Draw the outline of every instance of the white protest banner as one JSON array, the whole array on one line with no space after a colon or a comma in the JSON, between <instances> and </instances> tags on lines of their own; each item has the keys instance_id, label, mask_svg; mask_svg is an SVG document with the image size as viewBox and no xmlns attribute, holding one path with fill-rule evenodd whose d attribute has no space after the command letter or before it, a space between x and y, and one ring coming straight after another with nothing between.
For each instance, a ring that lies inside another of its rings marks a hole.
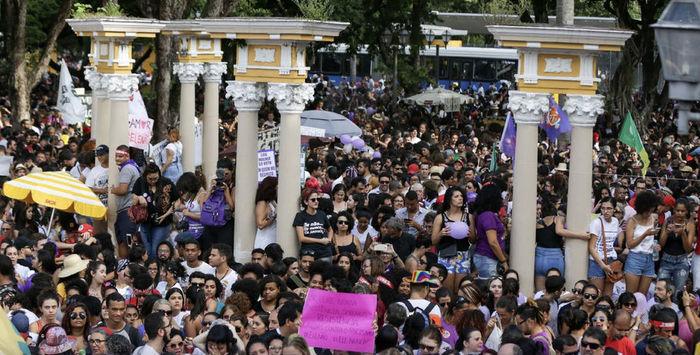
<instances>
[{"instance_id":1,"label":"white protest banner","mask_svg":"<svg viewBox=\"0 0 700 355\"><path fill-rule=\"evenodd\" d=\"M258 156L258 182L261 182L264 178L269 176L276 177L277 173L275 157L275 152L272 150L261 150L257 152Z\"/></svg>"},{"instance_id":2,"label":"white protest banner","mask_svg":"<svg viewBox=\"0 0 700 355\"><path fill-rule=\"evenodd\" d=\"M146 150L149 146L152 136L154 121L149 118L141 95L139 91L135 91L131 96L129 102L129 146Z\"/></svg>"},{"instance_id":3,"label":"white protest banner","mask_svg":"<svg viewBox=\"0 0 700 355\"><path fill-rule=\"evenodd\" d=\"M8 177L12 175L10 175L10 171L13 161L14 157L12 156L0 156L0 176L4 176Z\"/></svg>"},{"instance_id":4,"label":"white protest banner","mask_svg":"<svg viewBox=\"0 0 700 355\"><path fill-rule=\"evenodd\" d=\"M87 109L80 99L74 94L74 89L73 82L65 61L61 60L61 65L59 81L59 92L57 102L58 110L61 112L64 123L71 124L81 123L85 120Z\"/></svg>"},{"instance_id":5,"label":"white protest banner","mask_svg":"<svg viewBox=\"0 0 700 355\"><path fill-rule=\"evenodd\" d=\"M300 126L300 135L302 136L317 137L325 137L326 130L322 128L311 127L307 126Z\"/></svg>"},{"instance_id":6,"label":"white protest banner","mask_svg":"<svg viewBox=\"0 0 700 355\"><path fill-rule=\"evenodd\" d=\"M275 127L267 130L259 131L258 134L258 145L257 150L272 150L279 153L279 127Z\"/></svg>"},{"instance_id":7,"label":"white protest banner","mask_svg":"<svg viewBox=\"0 0 700 355\"><path fill-rule=\"evenodd\" d=\"M194 166L198 166L202 165L203 155L202 157L203 131L203 126L201 122L196 117L194 118L195 122L195 137L194 144L195 142L194 151Z\"/></svg>"}]
</instances>

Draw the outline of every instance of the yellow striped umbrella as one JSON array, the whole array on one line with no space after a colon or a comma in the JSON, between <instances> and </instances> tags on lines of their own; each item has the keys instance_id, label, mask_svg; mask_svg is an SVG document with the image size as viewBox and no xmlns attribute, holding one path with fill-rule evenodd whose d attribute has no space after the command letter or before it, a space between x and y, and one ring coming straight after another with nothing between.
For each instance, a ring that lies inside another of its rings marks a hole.
<instances>
[{"instance_id":1,"label":"yellow striped umbrella","mask_svg":"<svg viewBox=\"0 0 700 355\"><path fill-rule=\"evenodd\" d=\"M28 203L35 203L63 211L77 213L84 216L101 219L105 216L107 209L89 187L65 172L41 172L39 173L32 173L17 179L6 182L3 187L3 192L5 196Z\"/></svg>"}]
</instances>

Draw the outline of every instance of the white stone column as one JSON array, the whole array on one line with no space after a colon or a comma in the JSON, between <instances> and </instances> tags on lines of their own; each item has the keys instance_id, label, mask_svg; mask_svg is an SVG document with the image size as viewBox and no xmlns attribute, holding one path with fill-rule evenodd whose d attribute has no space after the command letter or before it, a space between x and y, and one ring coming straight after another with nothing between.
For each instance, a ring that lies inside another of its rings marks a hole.
<instances>
[{"instance_id":1,"label":"white stone column","mask_svg":"<svg viewBox=\"0 0 700 355\"><path fill-rule=\"evenodd\" d=\"M512 224L510 246L510 261L509 266L519 272L520 277L521 293L528 295L533 294L534 284L535 239L536 219L537 181L537 163L538 127L543 115L549 108L548 94L540 93L529 93L518 91L510 91L508 108L512 111L517 130L516 139L516 153L514 158L513 201Z\"/></svg>"},{"instance_id":2,"label":"white stone column","mask_svg":"<svg viewBox=\"0 0 700 355\"><path fill-rule=\"evenodd\" d=\"M195 84L204 70L202 63L184 63L178 62L173 64L173 73L178 76L181 86L179 108L179 116L180 122L179 127L180 139L183 145L183 152L182 157L183 171L188 172L194 172L195 168L195 125L196 121L195 112Z\"/></svg>"},{"instance_id":3,"label":"white stone column","mask_svg":"<svg viewBox=\"0 0 700 355\"><path fill-rule=\"evenodd\" d=\"M583 232L587 231L591 218L592 200L592 162L593 158L592 149L593 142L592 135L592 129L596 122L598 116L603 113L604 97L600 95L567 95L563 109L568 115L572 126L567 209L566 225L569 230L576 232ZM587 279L588 253L587 242L579 239L567 239L565 249L565 276L568 287L572 287L577 280Z\"/></svg>"},{"instance_id":4,"label":"white stone column","mask_svg":"<svg viewBox=\"0 0 700 355\"><path fill-rule=\"evenodd\" d=\"M292 225L295 215L299 211L300 183L300 116L308 102L313 98L314 90L312 84L275 84L268 84L268 97L275 100L277 108L281 114L280 133L280 141L278 194L277 241L288 256L298 257L299 244Z\"/></svg>"},{"instance_id":5,"label":"white stone column","mask_svg":"<svg viewBox=\"0 0 700 355\"><path fill-rule=\"evenodd\" d=\"M98 72L92 67L86 67L85 73L85 77L91 88L92 103L91 124L91 139L95 140L96 145L104 144L108 144L109 136L109 103L107 93L103 87L102 82L103 75Z\"/></svg>"},{"instance_id":6,"label":"white stone column","mask_svg":"<svg viewBox=\"0 0 700 355\"><path fill-rule=\"evenodd\" d=\"M109 186L117 185L119 169L115 159L116 148L120 145L128 145L128 132L129 128L128 121L129 107L128 109L129 98L133 91L138 90L138 75L132 74L104 74L102 77L102 85L108 96L109 106L109 118L110 118L108 139L109 155L109 167L108 171L109 181ZM116 207L116 196L110 193L108 196L108 224L110 229L113 227L117 212Z\"/></svg>"},{"instance_id":7,"label":"white stone column","mask_svg":"<svg viewBox=\"0 0 700 355\"><path fill-rule=\"evenodd\" d=\"M257 228L255 221L255 197L257 189L257 131L258 113L265 96L265 85L259 83L239 81L227 81L226 98L232 98L238 112L237 140L235 182L235 193L236 207L234 217L234 256L237 262L246 262L250 260Z\"/></svg>"},{"instance_id":8,"label":"white stone column","mask_svg":"<svg viewBox=\"0 0 700 355\"><path fill-rule=\"evenodd\" d=\"M202 149L203 159L203 172L208 184L215 176L216 166L218 160L219 152L219 86L221 82L222 75L226 73L227 68L225 62L204 63L203 79L205 84L205 89L203 119L203 145Z\"/></svg>"}]
</instances>

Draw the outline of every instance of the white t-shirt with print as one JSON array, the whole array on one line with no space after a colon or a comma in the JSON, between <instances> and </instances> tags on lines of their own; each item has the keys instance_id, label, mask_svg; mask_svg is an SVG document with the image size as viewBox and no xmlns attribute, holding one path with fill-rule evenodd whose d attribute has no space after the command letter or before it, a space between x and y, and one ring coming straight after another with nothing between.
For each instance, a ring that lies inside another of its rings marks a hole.
<instances>
[{"instance_id":1,"label":"white t-shirt with print","mask_svg":"<svg viewBox=\"0 0 700 355\"><path fill-rule=\"evenodd\" d=\"M589 227L589 233L597 236L596 245L596 249L600 258L603 259L604 255L603 243L603 239L605 240L607 251L607 255L609 259L611 258L616 259L617 254L614 248L614 243L619 231L619 221L613 216L609 222L602 218L597 218L592 221ZM606 238L602 238L601 223L602 219ZM592 256L588 256L590 260L594 260Z\"/></svg>"}]
</instances>

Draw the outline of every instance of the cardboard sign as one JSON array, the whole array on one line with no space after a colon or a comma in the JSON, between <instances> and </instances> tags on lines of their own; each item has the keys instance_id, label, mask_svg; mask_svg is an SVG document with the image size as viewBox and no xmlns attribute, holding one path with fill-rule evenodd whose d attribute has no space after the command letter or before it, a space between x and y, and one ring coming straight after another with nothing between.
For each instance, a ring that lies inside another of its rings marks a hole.
<instances>
[{"instance_id":1,"label":"cardboard sign","mask_svg":"<svg viewBox=\"0 0 700 355\"><path fill-rule=\"evenodd\" d=\"M261 182L264 178L269 176L276 177L277 173L275 157L275 152L271 150L262 150L258 152L258 182Z\"/></svg>"},{"instance_id":2,"label":"cardboard sign","mask_svg":"<svg viewBox=\"0 0 700 355\"><path fill-rule=\"evenodd\" d=\"M302 315L302 323L299 334L305 338L310 346L334 350L370 353L374 352L374 337L373 322L375 317L377 300L376 295L369 295L331 292L315 289L309 289L305 302Z\"/></svg>"},{"instance_id":3,"label":"cardboard sign","mask_svg":"<svg viewBox=\"0 0 700 355\"><path fill-rule=\"evenodd\" d=\"M257 151L264 150L272 150L279 153L279 127L275 127L267 130L259 131L258 134L258 144Z\"/></svg>"},{"instance_id":4,"label":"cardboard sign","mask_svg":"<svg viewBox=\"0 0 700 355\"><path fill-rule=\"evenodd\" d=\"M130 113L129 118L129 130L128 137L129 146L145 150L149 147L153 129L154 121L148 117L131 115Z\"/></svg>"}]
</instances>

